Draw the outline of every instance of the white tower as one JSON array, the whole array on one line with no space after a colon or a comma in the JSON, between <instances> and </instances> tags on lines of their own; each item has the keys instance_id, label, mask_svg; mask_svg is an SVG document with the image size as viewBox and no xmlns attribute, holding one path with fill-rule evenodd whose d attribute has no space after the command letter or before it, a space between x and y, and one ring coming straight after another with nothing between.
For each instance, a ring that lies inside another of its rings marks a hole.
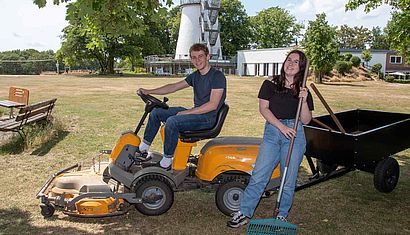
<instances>
[{"instance_id":1,"label":"white tower","mask_svg":"<svg viewBox=\"0 0 410 235\"><path fill-rule=\"evenodd\" d=\"M211 59L222 59L222 52L219 34L220 28L218 22L218 14L220 7L220 0L180 0L181 11L181 19L175 58L177 60L190 59L189 54L189 48L195 43L203 43L207 45L210 51Z\"/></svg>"}]
</instances>

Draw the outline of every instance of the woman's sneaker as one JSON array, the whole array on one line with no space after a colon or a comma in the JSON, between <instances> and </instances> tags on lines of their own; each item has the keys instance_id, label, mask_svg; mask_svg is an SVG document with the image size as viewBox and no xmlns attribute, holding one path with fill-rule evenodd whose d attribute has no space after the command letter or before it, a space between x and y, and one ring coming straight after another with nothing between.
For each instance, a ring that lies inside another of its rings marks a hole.
<instances>
[{"instance_id":1,"label":"woman's sneaker","mask_svg":"<svg viewBox=\"0 0 410 235\"><path fill-rule=\"evenodd\" d=\"M286 217L282 216L277 216L276 219L279 220L284 221L282 222L287 222L287 221Z\"/></svg>"},{"instance_id":2,"label":"woman's sneaker","mask_svg":"<svg viewBox=\"0 0 410 235\"><path fill-rule=\"evenodd\" d=\"M233 228L237 228L243 225L245 225L249 222L249 218L244 215L239 211L238 211L231 214L232 218L227 222L227 226Z\"/></svg>"}]
</instances>

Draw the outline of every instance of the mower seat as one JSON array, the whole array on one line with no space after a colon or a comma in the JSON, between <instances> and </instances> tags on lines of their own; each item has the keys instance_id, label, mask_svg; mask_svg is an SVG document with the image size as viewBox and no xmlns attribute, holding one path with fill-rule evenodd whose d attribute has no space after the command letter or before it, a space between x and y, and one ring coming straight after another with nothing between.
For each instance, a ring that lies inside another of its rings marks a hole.
<instances>
[{"instance_id":1,"label":"mower seat","mask_svg":"<svg viewBox=\"0 0 410 235\"><path fill-rule=\"evenodd\" d=\"M184 142L191 143L206 139L214 138L218 136L221 130L226 117L229 109L229 106L225 103L224 103L219 110L217 114L217 118L216 123L211 129L207 129L194 131L188 131L180 132L179 135L181 141Z\"/></svg>"}]
</instances>

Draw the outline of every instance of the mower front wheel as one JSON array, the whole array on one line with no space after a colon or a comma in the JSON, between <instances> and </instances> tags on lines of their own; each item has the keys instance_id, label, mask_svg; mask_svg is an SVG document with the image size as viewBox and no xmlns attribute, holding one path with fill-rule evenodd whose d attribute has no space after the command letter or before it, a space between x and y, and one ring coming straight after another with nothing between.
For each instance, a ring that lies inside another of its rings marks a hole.
<instances>
[{"instance_id":1,"label":"mower front wheel","mask_svg":"<svg viewBox=\"0 0 410 235\"><path fill-rule=\"evenodd\" d=\"M168 184L163 181L159 180L155 180L145 180L138 185L135 190L137 198L141 198L144 199L142 203L135 204L136 209L141 213L145 215L152 216L160 215L168 211L172 205L174 200L174 192Z\"/></svg>"},{"instance_id":2,"label":"mower front wheel","mask_svg":"<svg viewBox=\"0 0 410 235\"><path fill-rule=\"evenodd\" d=\"M233 212L235 212L239 210L241 200L243 196L246 186L244 183L236 181L232 181L223 184L217 189L215 197L216 204L219 210L226 215L230 216Z\"/></svg>"},{"instance_id":3,"label":"mower front wheel","mask_svg":"<svg viewBox=\"0 0 410 235\"><path fill-rule=\"evenodd\" d=\"M55 211L55 209L53 205L49 204L44 204L44 203L40 205L41 210L41 214L42 214L44 218L48 218L52 216L53 216L53 215Z\"/></svg>"}]
</instances>

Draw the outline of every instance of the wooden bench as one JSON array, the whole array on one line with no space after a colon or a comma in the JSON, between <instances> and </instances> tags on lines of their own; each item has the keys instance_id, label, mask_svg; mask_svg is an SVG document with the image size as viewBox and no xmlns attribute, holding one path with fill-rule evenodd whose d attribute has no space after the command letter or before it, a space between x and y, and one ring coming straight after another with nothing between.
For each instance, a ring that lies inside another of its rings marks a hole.
<instances>
[{"instance_id":1,"label":"wooden bench","mask_svg":"<svg viewBox=\"0 0 410 235\"><path fill-rule=\"evenodd\" d=\"M25 134L23 130L23 127L29 124L39 121L44 120L48 120L49 117L57 99L49 100L30 105L24 107L20 109L16 117L12 119L9 119L0 123L0 131L10 132L8 131L18 132L23 139L25 138Z\"/></svg>"}]
</instances>

